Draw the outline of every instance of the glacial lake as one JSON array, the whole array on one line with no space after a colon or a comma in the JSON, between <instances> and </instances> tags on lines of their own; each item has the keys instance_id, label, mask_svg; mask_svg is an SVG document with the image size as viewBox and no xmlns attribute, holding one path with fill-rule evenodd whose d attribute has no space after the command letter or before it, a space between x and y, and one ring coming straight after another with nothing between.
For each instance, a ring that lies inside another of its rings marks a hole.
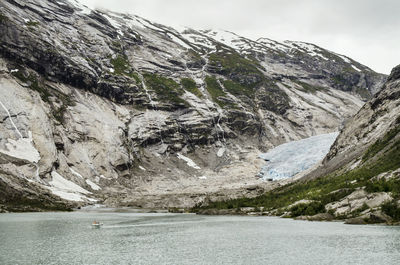
<instances>
[{"instance_id":1,"label":"glacial lake","mask_svg":"<svg viewBox=\"0 0 400 265\"><path fill-rule=\"evenodd\" d=\"M270 217L215 216L203 216L188 214L154 214L132 213L78 212L69 213L24 213L0 214L0 265L14 264L69 264L169 264L173 265L186 264L364 264L400 264L400 227L379 226L375 225L365 226L355 226L334 222L310 222ZM105 223L100 229L91 228L91 223L94 219Z\"/></svg>"}]
</instances>

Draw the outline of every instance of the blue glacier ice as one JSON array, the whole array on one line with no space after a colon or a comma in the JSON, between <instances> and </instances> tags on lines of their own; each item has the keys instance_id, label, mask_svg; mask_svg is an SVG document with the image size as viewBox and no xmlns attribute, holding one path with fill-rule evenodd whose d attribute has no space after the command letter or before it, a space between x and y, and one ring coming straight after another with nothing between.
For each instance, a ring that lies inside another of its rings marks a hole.
<instances>
[{"instance_id":1,"label":"blue glacier ice","mask_svg":"<svg viewBox=\"0 0 400 265\"><path fill-rule=\"evenodd\" d=\"M265 153L260 155L261 158L267 161L267 165L261 169L260 175L264 180L271 179L275 180L289 178L311 167L324 158L338 135L338 131L333 133L319 135L296 141L289 142L278 146Z\"/></svg>"}]
</instances>

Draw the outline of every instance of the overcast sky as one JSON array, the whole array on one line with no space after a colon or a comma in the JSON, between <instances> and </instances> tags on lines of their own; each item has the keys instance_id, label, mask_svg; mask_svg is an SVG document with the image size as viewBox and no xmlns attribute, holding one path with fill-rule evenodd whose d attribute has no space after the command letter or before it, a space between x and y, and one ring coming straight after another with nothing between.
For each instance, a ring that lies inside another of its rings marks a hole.
<instances>
[{"instance_id":1,"label":"overcast sky","mask_svg":"<svg viewBox=\"0 0 400 265\"><path fill-rule=\"evenodd\" d=\"M171 26L186 26L198 29L224 29L232 31L240 35L254 39L265 37L277 40L296 40L314 43L325 48L348 56L368 66L378 72L389 74L391 69L400 63L400 0L394 0L111 0L79 0L91 8L103 8L119 12L135 14L156 22Z\"/></svg>"}]
</instances>

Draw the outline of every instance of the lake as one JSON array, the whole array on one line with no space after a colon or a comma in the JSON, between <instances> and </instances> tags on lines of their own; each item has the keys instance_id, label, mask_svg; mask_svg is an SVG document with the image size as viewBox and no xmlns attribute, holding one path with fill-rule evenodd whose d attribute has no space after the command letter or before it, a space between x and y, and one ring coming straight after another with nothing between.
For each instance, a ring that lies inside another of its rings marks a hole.
<instances>
[{"instance_id":1,"label":"lake","mask_svg":"<svg viewBox=\"0 0 400 265\"><path fill-rule=\"evenodd\" d=\"M309 222L269 217L219 216L203 216L188 214L159 214L92 212L73 212L69 213L20 213L0 214L0 265L14 264L108 264L229 264L400 264L400 227L379 226L375 225L365 226L353 226L335 222ZM97 220L105 224L99 229L91 228L92 220Z\"/></svg>"}]
</instances>

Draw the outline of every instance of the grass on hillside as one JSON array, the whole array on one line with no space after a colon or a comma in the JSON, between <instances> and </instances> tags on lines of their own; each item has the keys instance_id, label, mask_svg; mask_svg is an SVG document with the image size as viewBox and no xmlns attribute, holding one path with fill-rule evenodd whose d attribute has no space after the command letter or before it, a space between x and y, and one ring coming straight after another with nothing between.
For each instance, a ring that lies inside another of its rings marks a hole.
<instances>
[{"instance_id":1,"label":"grass on hillside","mask_svg":"<svg viewBox=\"0 0 400 265\"><path fill-rule=\"evenodd\" d=\"M206 84L206 88L214 102L215 102L222 107L223 107L227 104L225 102L219 99L219 97L227 96L226 95L221 86L219 84L216 78L212 76L207 76L205 79Z\"/></svg>"},{"instance_id":2,"label":"grass on hillside","mask_svg":"<svg viewBox=\"0 0 400 265\"><path fill-rule=\"evenodd\" d=\"M185 90L186 90L192 93L197 96L197 97L202 98L203 96L199 89L198 89L196 84L194 80L189 78L182 78L181 80L181 84Z\"/></svg>"},{"instance_id":3,"label":"grass on hillside","mask_svg":"<svg viewBox=\"0 0 400 265\"><path fill-rule=\"evenodd\" d=\"M298 80L293 80L293 81L301 86L301 91L314 94L318 91L322 91L327 89L326 88L318 86L312 85L309 84Z\"/></svg>"},{"instance_id":4,"label":"grass on hillside","mask_svg":"<svg viewBox=\"0 0 400 265\"><path fill-rule=\"evenodd\" d=\"M18 70L20 71L13 72L12 75L19 79L21 81L28 84L30 89L34 90L38 92L39 92L40 96L44 102L49 102L49 98L51 95L48 90L44 86L40 84L38 79L36 76L29 74L26 75L22 72L24 71Z\"/></svg>"},{"instance_id":5,"label":"grass on hillside","mask_svg":"<svg viewBox=\"0 0 400 265\"><path fill-rule=\"evenodd\" d=\"M168 78L155 74L147 73L143 75L146 84L148 88L155 91L159 100L169 103L173 103L177 105L188 105L186 101L179 97L184 93L184 91L177 82L170 78Z\"/></svg>"},{"instance_id":6,"label":"grass on hillside","mask_svg":"<svg viewBox=\"0 0 400 265\"><path fill-rule=\"evenodd\" d=\"M250 97L250 98L254 96L254 89L244 86L236 82L229 80L222 80L222 82L226 90L230 93L236 96L239 96L244 95Z\"/></svg>"},{"instance_id":7,"label":"grass on hillside","mask_svg":"<svg viewBox=\"0 0 400 265\"><path fill-rule=\"evenodd\" d=\"M226 51L222 52L214 53L209 56L209 65L220 69L219 73L228 77L234 81L239 83L244 86L249 86L247 87L253 88L265 79L264 74L260 70L262 67L258 62L245 58L238 54L234 52L227 52ZM247 77L249 78L243 78L243 76Z\"/></svg>"}]
</instances>

